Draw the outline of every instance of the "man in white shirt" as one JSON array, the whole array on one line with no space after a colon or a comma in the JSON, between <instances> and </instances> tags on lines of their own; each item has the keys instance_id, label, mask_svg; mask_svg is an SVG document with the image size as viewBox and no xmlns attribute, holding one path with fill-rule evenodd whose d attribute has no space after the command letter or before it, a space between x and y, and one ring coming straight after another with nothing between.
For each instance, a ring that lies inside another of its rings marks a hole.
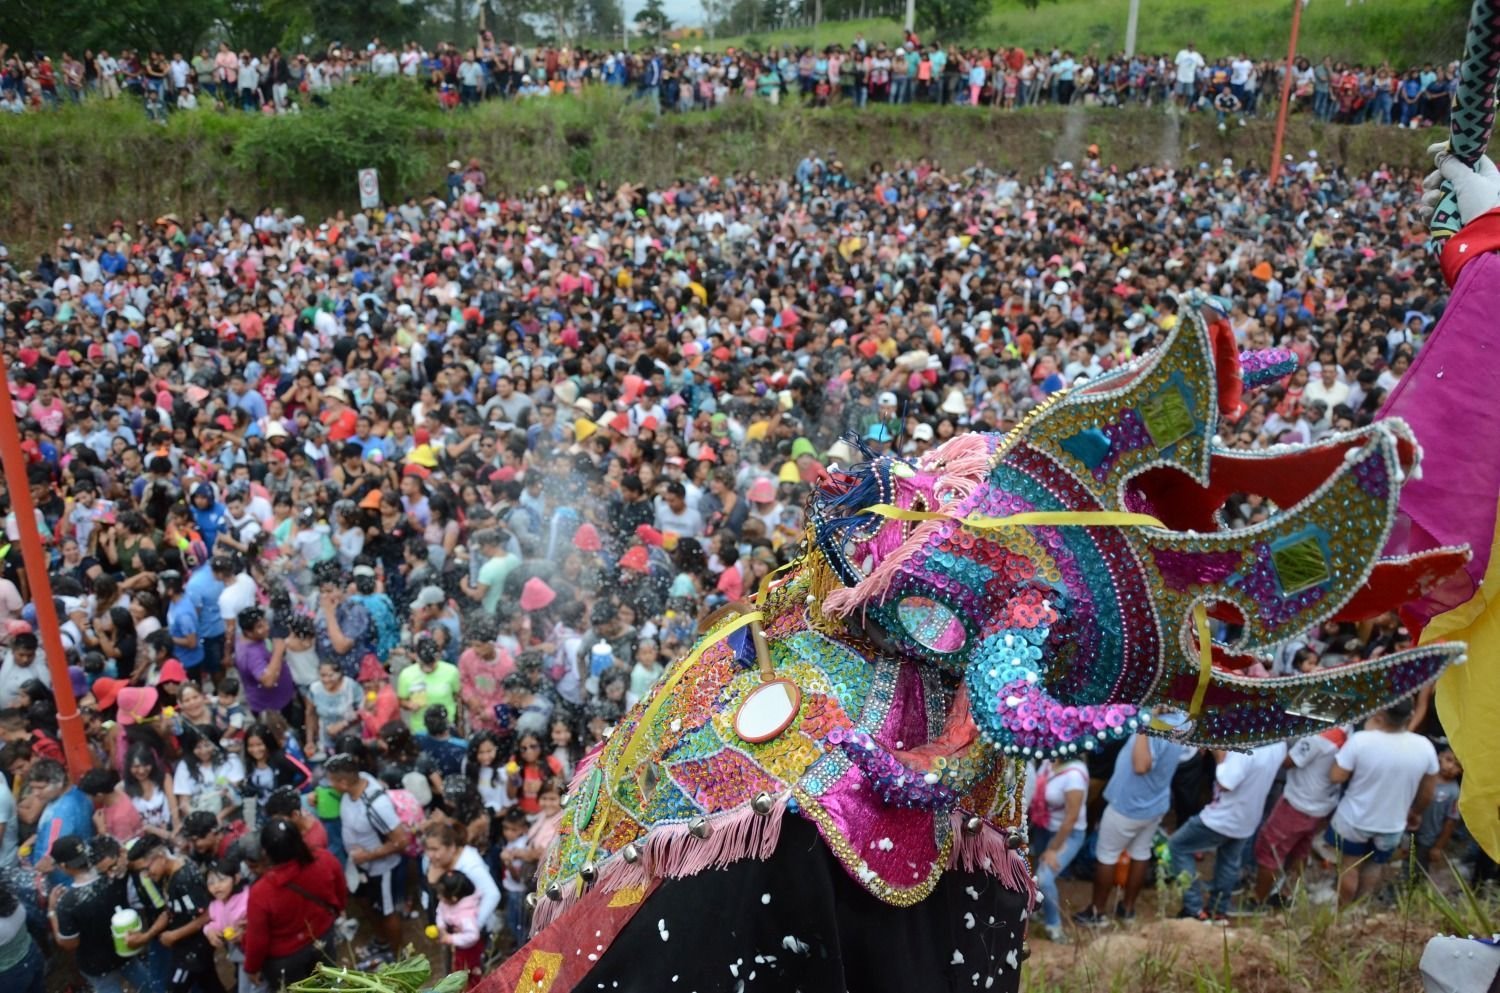
<instances>
[{"instance_id":1,"label":"man in white shirt","mask_svg":"<svg viewBox=\"0 0 1500 993\"><path fill-rule=\"evenodd\" d=\"M1316 736L1300 739L1292 744L1284 764L1287 770L1284 791L1255 837L1254 853L1257 869L1254 900L1259 905L1281 906L1282 891L1272 892L1280 877L1290 880L1299 875L1311 850L1312 841L1324 828L1340 797L1341 789L1328 777L1336 754L1348 738L1349 729L1335 726Z\"/></svg>"},{"instance_id":2,"label":"man in white shirt","mask_svg":"<svg viewBox=\"0 0 1500 993\"><path fill-rule=\"evenodd\" d=\"M1323 363L1317 380L1309 383L1304 390L1304 403L1320 400L1326 404L1327 409L1331 410L1341 404L1345 403L1349 396L1350 387L1340 380L1338 366L1333 363Z\"/></svg>"},{"instance_id":3,"label":"man in white shirt","mask_svg":"<svg viewBox=\"0 0 1500 993\"><path fill-rule=\"evenodd\" d=\"M1195 91L1195 84L1198 73L1207 65L1203 56L1197 52L1195 45L1191 42L1177 54L1174 60L1176 76L1176 85L1174 93L1174 102L1191 107Z\"/></svg>"},{"instance_id":4,"label":"man in white shirt","mask_svg":"<svg viewBox=\"0 0 1500 993\"><path fill-rule=\"evenodd\" d=\"M349 857L346 875L357 876L358 886L351 886L368 904L378 922L377 949L382 952L395 950L400 945L401 927L400 909L405 898L403 852L410 840L410 831L400 820L389 794L372 775L360 771L357 761L350 755L338 755L328 761L324 768L328 785L340 795L340 820L343 842Z\"/></svg>"},{"instance_id":5,"label":"man in white shirt","mask_svg":"<svg viewBox=\"0 0 1500 993\"><path fill-rule=\"evenodd\" d=\"M1406 729L1414 706L1409 698L1373 717L1341 747L1329 772L1331 782L1346 784L1344 794L1333 813L1325 838L1339 853L1339 904L1345 905L1376 888L1382 880L1384 869L1408 829L1414 830L1433 795L1439 770L1436 750L1429 739Z\"/></svg>"},{"instance_id":6,"label":"man in white shirt","mask_svg":"<svg viewBox=\"0 0 1500 993\"><path fill-rule=\"evenodd\" d=\"M1226 923L1229 898L1238 884L1243 856L1261 821L1267 796L1287 754L1286 744L1278 742L1259 747L1249 753L1215 752L1216 767L1214 796L1209 805L1178 828L1168 841L1172 876L1189 880L1178 917ZM1214 872L1209 905L1205 905L1202 880L1197 876L1195 854L1214 852Z\"/></svg>"}]
</instances>

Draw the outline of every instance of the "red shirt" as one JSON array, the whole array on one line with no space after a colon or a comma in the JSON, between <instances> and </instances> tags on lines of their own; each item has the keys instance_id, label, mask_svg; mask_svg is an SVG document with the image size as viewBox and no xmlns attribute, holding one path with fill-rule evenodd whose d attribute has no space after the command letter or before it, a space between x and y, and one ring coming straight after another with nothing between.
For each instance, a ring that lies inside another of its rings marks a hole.
<instances>
[{"instance_id":1,"label":"red shirt","mask_svg":"<svg viewBox=\"0 0 1500 993\"><path fill-rule=\"evenodd\" d=\"M251 886L247 907L247 916L243 946L245 972L258 973L263 971L267 959L287 956L303 948L326 933L349 900L343 869L327 850L315 850L311 864L293 862L275 866ZM305 892L300 894L292 885Z\"/></svg>"}]
</instances>

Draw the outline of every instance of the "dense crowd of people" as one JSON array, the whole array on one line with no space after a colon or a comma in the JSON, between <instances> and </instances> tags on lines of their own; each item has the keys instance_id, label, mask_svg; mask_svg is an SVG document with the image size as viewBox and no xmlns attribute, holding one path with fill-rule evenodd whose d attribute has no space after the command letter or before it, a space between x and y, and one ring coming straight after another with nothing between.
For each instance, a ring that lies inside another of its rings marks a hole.
<instances>
[{"instance_id":1,"label":"dense crowd of people","mask_svg":"<svg viewBox=\"0 0 1500 993\"><path fill-rule=\"evenodd\" d=\"M363 78L402 77L423 83L445 109L472 106L486 99L564 95L600 84L632 91L660 110L709 109L737 98L806 103L814 106L923 103L1015 109L1038 105L1151 106L1216 113L1223 124L1275 112L1286 64L1233 51L1206 56L1191 42L1175 53L1109 54L923 42L911 33L898 46L859 37L850 45L783 47L767 51L646 48L633 52L509 44L484 31L472 46L369 43L362 47L333 46L313 53L254 52L220 43L215 52L119 50L21 54L0 49L0 112L51 108L92 98L136 97L158 121L174 110L204 106L274 114L295 111ZM1406 67L1355 64L1324 57L1319 62L1300 57L1292 67L1292 109L1325 121L1423 126L1446 123L1457 79L1457 63Z\"/></svg>"},{"instance_id":2,"label":"dense crowd of people","mask_svg":"<svg viewBox=\"0 0 1500 993\"><path fill-rule=\"evenodd\" d=\"M922 159L850 168L811 151L788 178L730 174L646 187L500 189L478 161L452 163L446 194L313 221L278 208L62 228L49 248L24 262L0 246L0 334L73 690L81 702L93 769L75 785L64 772L50 666L35 629L34 588L15 545L0 560L0 975L17 990L40 990L44 948L67 949L92 989L220 990L222 966L248 991L296 978L352 938L364 963L390 957L414 917L469 970L524 939L535 864L555 831L569 774L687 647L708 611L746 596L798 549L806 497L828 467L880 452L919 453L963 431L1005 431L1045 398L1147 352L1180 321L1188 293L1217 295L1243 348L1290 347L1304 367L1256 395L1222 430L1223 444L1251 450L1367 423L1422 345L1447 298L1414 208L1417 179L1405 168L1351 174L1309 152L1276 185L1230 160L1171 168L1109 164L1090 156L1025 175ZM1468 858L1456 810L1459 768L1432 745L1436 720L1425 698L1355 729L1245 755L1205 756L1141 737L1094 767L1066 762L1040 769L1031 820L1047 933L1066 939L1056 879L1082 851L1099 867L1094 906L1073 908L1085 925L1132 915L1163 817L1171 817L1170 871L1195 876L1195 853L1216 852L1211 895L1187 888L1184 913L1220 918L1252 852L1254 905L1270 907L1332 819L1340 859L1368 870L1412 836L1419 863ZM1371 657L1410 642L1394 614L1369 625L1326 624L1281 653L1277 675ZM1229 501L1231 524L1262 519L1266 502L1251 492ZM1119 910L1107 900L1121 853L1133 860ZM1090 777L1107 781L1107 809L1089 814ZM1346 900L1379 884L1346 872Z\"/></svg>"}]
</instances>

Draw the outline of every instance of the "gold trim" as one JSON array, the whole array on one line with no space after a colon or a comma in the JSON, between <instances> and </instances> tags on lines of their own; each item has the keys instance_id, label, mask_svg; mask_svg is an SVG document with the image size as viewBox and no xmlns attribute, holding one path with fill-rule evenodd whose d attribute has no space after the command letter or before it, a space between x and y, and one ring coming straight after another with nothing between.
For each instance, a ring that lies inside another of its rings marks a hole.
<instances>
[{"instance_id":1,"label":"gold trim","mask_svg":"<svg viewBox=\"0 0 1500 993\"><path fill-rule=\"evenodd\" d=\"M802 810L815 821L822 830L823 839L837 855L842 863L865 889L886 903L900 907L913 906L929 896L946 870L951 856L953 839L951 830L939 846L939 850L928 876L909 888L896 887L876 875L865 878L860 876L860 868L868 868L861 857L816 799L807 794L801 787L795 787L792 792Z\"/></svg>"}]
</instances>

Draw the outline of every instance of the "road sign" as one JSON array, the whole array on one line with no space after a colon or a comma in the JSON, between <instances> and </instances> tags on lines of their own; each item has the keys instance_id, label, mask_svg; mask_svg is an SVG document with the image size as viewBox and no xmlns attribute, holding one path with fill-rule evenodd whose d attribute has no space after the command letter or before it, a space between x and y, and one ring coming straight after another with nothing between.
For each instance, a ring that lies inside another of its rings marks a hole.
<instances>
[{"instance_id":1,"label":"road sign","mask_svg":"<svg viewBox=\"0 0 1500 993\"><path fill-rule=\"evenodd\" d=\"M379 207L380 203L378 176L377 170L370 168L358 170L358 185L361 209L370 209Z\"/></svg>"}]
</instances>

